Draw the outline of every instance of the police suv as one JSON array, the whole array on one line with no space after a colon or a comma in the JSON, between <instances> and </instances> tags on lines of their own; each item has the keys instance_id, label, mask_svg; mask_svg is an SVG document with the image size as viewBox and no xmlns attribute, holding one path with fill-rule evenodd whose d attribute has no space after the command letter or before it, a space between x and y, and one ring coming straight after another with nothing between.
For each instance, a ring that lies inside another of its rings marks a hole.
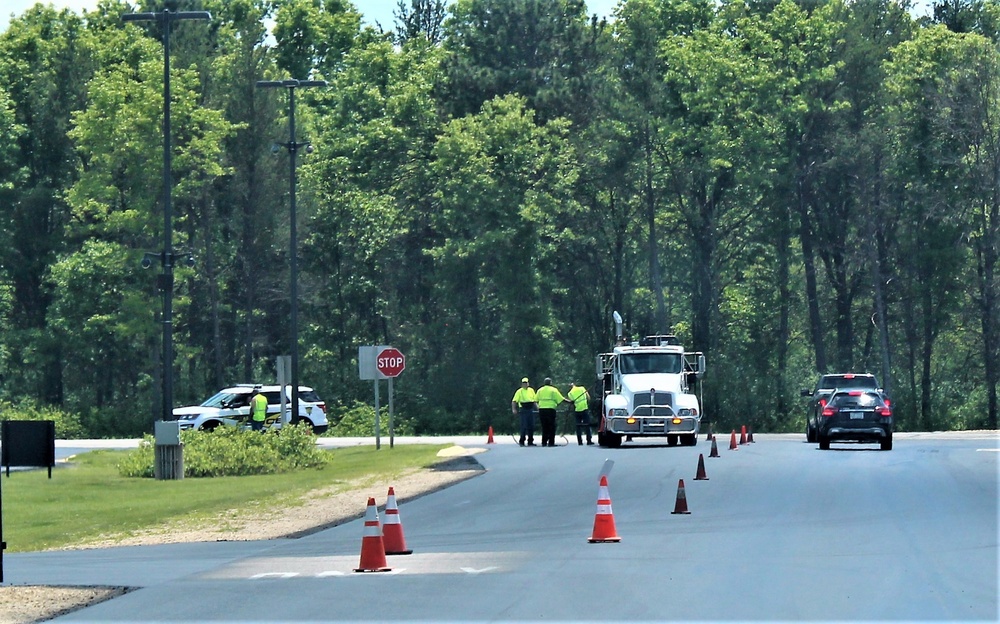
<instances>
[{"instance_id":1,"label":"police suv","mask_svg":"<svg viewBox=\"0 0 1000 624\"><path fill-rule=\"evenodd\" d=\"M284 386L285 400L285 413L281 414L281 397L282 387L277 385L240 384L222 390L199 405L175 408L173 412L181 430L197 429L210 431L221 425L249 427L249 404L254 388L258 387L267 400L268 404L265 428L277 430L285 423L291 422L291 405L290 386ZM326 405L312 388L299 385L298 402L300 423L310 426L316 434L322 434L330 426L326 416Z\"/></svg>"}]
</instances>

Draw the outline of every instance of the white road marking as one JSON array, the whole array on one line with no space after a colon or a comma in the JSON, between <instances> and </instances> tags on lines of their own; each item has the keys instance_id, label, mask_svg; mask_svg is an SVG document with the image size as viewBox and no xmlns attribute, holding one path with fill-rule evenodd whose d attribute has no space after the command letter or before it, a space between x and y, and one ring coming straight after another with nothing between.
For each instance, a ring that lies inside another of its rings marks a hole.
<instances>
[{"instance_id":1,"label":"white road marking","mask_svg":"<svg viewBox=\"0 0 1000 624\"><path fill-rule=\"evenodd\" d=\"M459 568L463 571L469 574L473 574L473 575L497 569L497 566L490 566L485 568L477 569L466 567Z\"/></svg>"}]
</instances>

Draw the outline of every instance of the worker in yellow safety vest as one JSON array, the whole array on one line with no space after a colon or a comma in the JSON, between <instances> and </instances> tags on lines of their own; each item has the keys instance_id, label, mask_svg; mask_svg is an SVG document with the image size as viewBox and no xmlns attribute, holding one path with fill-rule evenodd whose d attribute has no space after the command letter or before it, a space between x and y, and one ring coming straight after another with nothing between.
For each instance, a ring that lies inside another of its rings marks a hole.
<instances>
[{"instance_id":1,"label":"worker in yellow safety vest","mask_svg":"<svg viewBox=\"0 0 1000 624\"><path fill-rule=\"evenodd\" d=\"M590 422L589 403L589 392L583 387L574 383L567 394L567 399L574 404L574 414L576 425L576 434L578 441L578 445L583 445L583 433L585 433L587 445L593 445Z\"/></svg>"},{"instance_id":2,"label":"worker in yellow safety vest","mask_svg":"<svg viewBox=\"0 0 1000 624\"><path fill-rule=\"evenodd\" d=\"M538 389L537 394L539 416L541 423L542 436L541 441L542 446L555 447L554 443L556 426L556 407L562 403L568 401L561 393L558 389L551 385L551 378L545 378L543 386Z\"/></svg>"},{"instance_id":3,"label":"worker in yellow safety vest","mask_svg":"<svg viewBox=\"0 0 1000 624\"><path fill-rule=\"evenodd\" d=\"M535 446L533 441L534 427L534 415L537 408L537 399L535 391L530 387L528 378L524 377L521 381L521 386L514 394L511 405L513 414L520 416L520 434L519 445L524 446L527 437L527 446Z\"/></svg>"},{"instance_id":4,"label":"worker in yellow safety vest","mask_svg":"<svg viewBox=\"0 0 1000 624\"><path fill-rule=\"evenodd\" d=\"M254 431L263 431L266 418L268 404L267 399L260 391L260 386L255 386L250 401L250 416L251 426Z\"/></svg>"}]
</instances>

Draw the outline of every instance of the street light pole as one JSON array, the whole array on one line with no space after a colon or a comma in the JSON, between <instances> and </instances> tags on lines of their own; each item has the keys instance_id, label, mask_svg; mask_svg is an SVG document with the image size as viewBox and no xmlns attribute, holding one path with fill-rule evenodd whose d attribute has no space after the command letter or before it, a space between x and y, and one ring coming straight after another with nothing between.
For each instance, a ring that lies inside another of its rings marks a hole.
<instances>
[{"instance_id":1,"label":"street light pole","mask_svg":"<svg viewBox=\"0 0 1000 624\"><path fill-rule=\"evenodd\" d=\"M166 6L161 12L133 13L123 14L121 18L123 22L156 21L162 29L164 55L163 98L163 252L159 254L162 270L157 283L162 295L163 357L162 420L170 420L172 416L173 392L173 347L172 322L173 269L176 257L172 245L171 180L171 126L170 103L170 30L173 22L184 20L211 20L211 14L206 11L175 11L177 1L168 1ZM148 261L149 253L144 263Z\"/></svg>"},{"instance_id":2,"label":"street light pole","mask_svg":"<svg viewBox=\"0 0 1000 624\"><path fill-rule=\"evenodd\" d=\"M298 317L297 258L298 252L296 206L296 156L299 149L304 147L311 151L310 142L296 142L295 123L295 89L305 87L325 87L328 83L322 80L303 80L288 79L280 81L256 81L257 88L287 88L289 96L289 125L290 137L288 143L282 144L289 151L290 209L290 323L291 327L290 344L291 372L291 423L299 423L299 399L298 394L299 382L298 349Z\"/></svg>"}]
</instances>

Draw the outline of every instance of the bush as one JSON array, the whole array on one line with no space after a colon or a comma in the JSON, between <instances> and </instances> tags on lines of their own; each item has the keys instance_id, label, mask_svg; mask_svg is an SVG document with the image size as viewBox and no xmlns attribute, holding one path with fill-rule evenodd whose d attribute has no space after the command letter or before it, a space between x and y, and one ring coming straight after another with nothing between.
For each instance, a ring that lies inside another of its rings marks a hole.
<instances>
[{"instance_id":1,"label":"bush","mask_svg":"<svg viewBox=\"0 0 1000 624\"><path fill-rule=\"evenodd\" d=\"M37 404L29 400L25 399L16 404L12 404L5 401L0 401L0 420L51 420L55 422L55 431L57 439L82 439L89 437L78 415L62 411L55 407Z\"/></svg>"},{"instance_id":2,"label":"bush","mask_svg":"<svg viewBox=\"0 0 1000 624\"><path fill-rule=\"evenodd\" d=\"M328 431L328 435L335 437L369 437L374 436L374 407L355 400L353 407L342 407L338 418ZM414 435L414 427L410 421L398 414L393 414L393 435ZM389 421L387 408L382 407L380 411L380 433L387 436Z\"/></svg>"},{"instance_id":3,"label":"bush","mask_svg":"<svg viewBox=\"0 0 1000 624\"><path fill-rule=\"evenodd\" d=\"M308 427L285 425L278 433L261 433L229 427L221 427L211 432L191 430L181 433L185 477L239 476L281 473L304 468L317 468L326 464L329 455L315 445L315 438ZM130 453L118 465L119 474L128 477L153 477L155 454L153 436L146 435L138 448Z\"/></svg>"}]
</instances>

